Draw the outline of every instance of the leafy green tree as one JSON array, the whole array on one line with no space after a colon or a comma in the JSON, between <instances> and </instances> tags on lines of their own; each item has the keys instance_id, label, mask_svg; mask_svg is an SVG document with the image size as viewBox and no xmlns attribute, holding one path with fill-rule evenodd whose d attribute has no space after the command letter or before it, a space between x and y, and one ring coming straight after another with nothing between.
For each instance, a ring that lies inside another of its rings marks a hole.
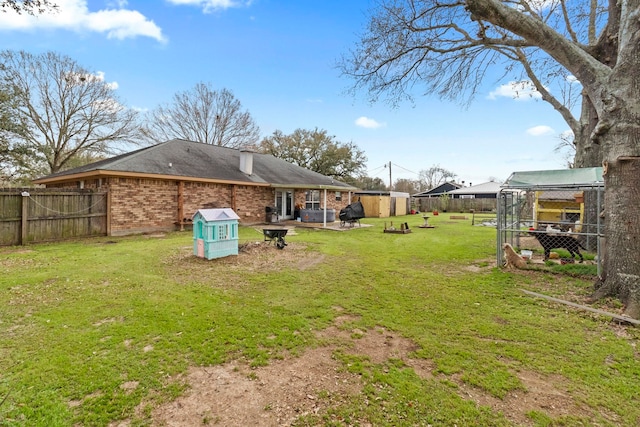
<instances>
[{"instance_id":1,"label":"leafy green tree","mask_svg":"<svg viewBox=\"0 0 640 427\"><path fill-rule=\"evenodd\" d=\"M15 165L18 159L25 155L29 152L18 152L14 150L10 142L10 135L24 135L26 131L26 126L16 111L15 98L11 92L12 87L3 86L0 90L0 183L11 181L16 170Z\"/></svg>"},{"instance_id":2,"label":"leafy green tree","mask_svg":"<svg viewBox=\"0 0 640 427\"><path fill-rule=\"evenodd\" d=\"M364 175L350 181L344 181L354 186L363 190L376 190L383 191L388 190L386 183L381 178L377 177L370 177Z\"/></svg>"},{"instance_id":3,"label":"leafy green tree","mask_svg":"<svg viewBox=\"0 0 640 427\"><path fill-rule=\"evenodd\" d=\"M277 129L271 136L262 139L258 150L322 174L344 181L352 180L361 175L365 168L367 159L364 152L353 143L342 143L336 140L334 136L328 135L326 130L310 130L297 129L290 135L286 135Z\"/></svg>"}]
</instances>

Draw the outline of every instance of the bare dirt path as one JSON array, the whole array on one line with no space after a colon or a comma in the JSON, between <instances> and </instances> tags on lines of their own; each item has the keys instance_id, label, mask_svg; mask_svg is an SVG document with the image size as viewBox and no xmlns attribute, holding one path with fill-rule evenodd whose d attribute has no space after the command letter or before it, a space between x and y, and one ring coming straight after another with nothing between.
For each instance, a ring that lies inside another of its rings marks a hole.
<instances>
[{"instance_id":1,"label":"bare dirt path","mask_svg":"<svg viewBox=\"0 0 640 427\"><path fill-rule=\"evenodd\" d=\"M191 369L185 376L191 390L174 401L156 408L152 413L154 426L222 425L227 426L288 426L299 417L308 414L322 414L331 406L337 406L349 396L360 393L362 384L359 376L344 371L332 355L338 349L351 354L366 356L374 363L382 363L391 358L402 360L422 378L435 378L430 361L410 358L410 353L418 348L414 343L382 328L366 331L341 329L339 325L350 317L344 316L337 319L336 325L318 333L319 337L328 339L329 345L308 350L299 357L274 361L269 365L252 370L240 361L218 366ZM451 377L459 386L459 392L462 397L501 412L515 425L528 426L534 424L525 416L528 411L540 411L554 417L572 414L583 415L584 411L564 388L564 380L560 377L545 378L533 372L518 372L518 376L526 387L526 392L511 393L502 401Z\"/></svg>"}]
</instances>

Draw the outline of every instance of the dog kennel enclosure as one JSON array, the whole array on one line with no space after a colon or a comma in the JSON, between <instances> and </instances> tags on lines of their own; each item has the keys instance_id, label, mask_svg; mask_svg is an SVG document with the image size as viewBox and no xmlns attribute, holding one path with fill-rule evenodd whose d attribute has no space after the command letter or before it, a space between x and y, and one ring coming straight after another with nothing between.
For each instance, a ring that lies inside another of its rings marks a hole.
<instances>
[{"instance_id":1,"label":"dog kennel enclosure","mask_svg":"<svg viewBox=\"0 0 640 427\"><path fill-rule=\"evenodd\" d=\"M602 249L604 234L604 220L601 214L604 204L604 183L602 175L602 168L578 168L574 169L515 172L510 175L497 194L497 266L503 265L503 244L508 243L519 252L537 247L536 237L544 236L548 246L558 245L558 249L562 249L562 243L576 239L581 249L585 249L589 253L595 253L594 259L597 265L598 274L601 274ZM571 258L560 261L573 262ZM555 235L558 242L552 242Z\"/></svg>"}]
</instances>

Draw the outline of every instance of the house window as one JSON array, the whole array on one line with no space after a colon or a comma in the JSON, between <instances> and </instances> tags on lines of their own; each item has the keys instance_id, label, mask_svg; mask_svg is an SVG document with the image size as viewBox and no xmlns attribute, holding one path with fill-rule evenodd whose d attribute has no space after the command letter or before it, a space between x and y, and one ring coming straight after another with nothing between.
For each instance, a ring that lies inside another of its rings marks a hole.
<instances>
[{"instance_id":1,"label":"house window","mask_svg":"<svg viewBox=\"0 0 640 427\"><path fill-rule=\"evenodd\" d=\"M305 209L319 210L320 208L320 191L318 190L308 190L310 191L306 191Z\"/></svg>"},{"instance_id":2,"label":"house window","mask_svg":"<svg viewBox=\"0 0 640 427\"><path fill-rule=\"evenodd\" d=\"M340 191L336 191L335 194L335 200L337 201L341 201L342 199L341 193Z\"/></svg>"}]
</instances>

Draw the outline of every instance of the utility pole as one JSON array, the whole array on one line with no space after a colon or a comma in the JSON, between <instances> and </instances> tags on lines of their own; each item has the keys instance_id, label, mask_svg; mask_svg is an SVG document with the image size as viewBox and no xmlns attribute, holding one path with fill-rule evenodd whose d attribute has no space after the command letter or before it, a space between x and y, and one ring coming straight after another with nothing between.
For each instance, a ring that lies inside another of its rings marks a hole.
<instances>
[{"instance_id":1,"label":"utility pole","mask_svg":"<svg viewBox=\"0 0 640 427\"><path fill-rule=\"evenodd\" d=\"M392 191L392 176L391 165L391 161L389 161L389 190Z\"/></svg>"}]
</instances>

